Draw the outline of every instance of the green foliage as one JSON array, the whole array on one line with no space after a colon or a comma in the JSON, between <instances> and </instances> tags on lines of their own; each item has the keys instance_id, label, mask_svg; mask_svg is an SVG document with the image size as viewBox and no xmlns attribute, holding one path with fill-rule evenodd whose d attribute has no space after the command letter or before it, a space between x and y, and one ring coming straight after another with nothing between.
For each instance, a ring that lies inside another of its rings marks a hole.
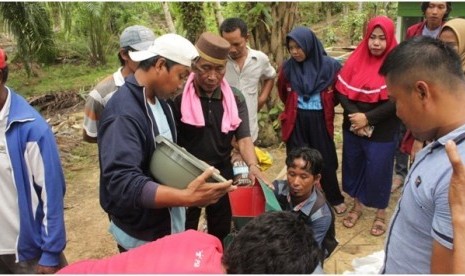
<instances>
[{"instance_id":1,"label":"green foliage","mask_svg":"<svg viewBox=\"0 0 465 276\"><path fill-rule=\"evenodd\" d=\"M333 27L329 27L323 34L322 41L325 46L328 45L332 45L336 43L337 41L337 35L334 28Z\"/></svg>"},{"instance_id":2,"label":"green foliage","mask_svg":"<svg viewBox=\"0 0 465 276\"><path fill-rule=\"evenodd\" d=\"M30 64L34 61L49 64L54 61L56 54L56 50L53 38L50 19L48 12L43 3L5 2L0 2L0 11L3 21L7 24L8 30L16 37L18 52L18 59L22 61L29 77L32 73Z\"/></svg>"},{"instance_id":3,"label":"green foliage","mask_svg":"<svg viewBox=\"0 0 465 276\"><path fill-rule=\"evenodd\" d=\"M222 3L222 6L224 6L223 10L223 14L225 18L233 17L237 17L242 19L245 20L248 18L248 10L246 9L246 5L250 5L250 3L246 2L238 1L234 1L232 2Z\"/></svg>"},{"instance_id":4,"label":"green foliage","mask_svg":"<svg viewBox=\"0 0 465 276\"><path fill-rule=\"evenodd\" d=\"M46 63L56 61L76 64L79 69L86 64L103 66L108 59L116 61L116 54L119 47L119 35L125 27L136 24L145 25L159 35L167 32L162 4L158 2L79 2L1 2L0 7L4 22L12 22L6 25L18 42L16 60L27 61L23 68L29 69L32 62ZM394 19L397 14L397 2L363 2L362 12L355 11L361 4L357 2L298 2L296 25L312 26L325 20L329 10L335 22L319 28L319 35L325 45L330 46L347 35L355 45L363 37L363 28L369 18L375 15L385 14ZM168 2L178 34L186 36L195 41L196 36L206 29L216 33L218 28L212 2ZM267 31L275 19L271 18L271 4L266 2L224 1L220 3L223 17L240 17L246 21L253 38ZM52 39L45 39L44 34L34 38L38 41L31 42L34 36L43 32ZM39 48L49 51L50 55L34 52ZM256 48L260 49L264 44L257 39ZM49 47L38 47L47 44L50 40L53 44ZM342 11L347 12L347 17L341 18ZM251 45L256 41L251 39ZM16 59L12 56L10 62ZM92 66L93 70L99 70Z\"/></svg>"},{"instance_id":5,"label":"green foliage","mask_svg":"<svg viewBox=\"0 0 465 276\"><path fill-rule=\"evenodd\" d=\"M321 22L325 20L329 9L331 15L335 15L341 12L344 5L349 5L349 2L341 3L343 2L300 2L299 5L298 13L301 25L312 26L313 24Z\"/></svg>"},{"instance_id":6,"label":"green foliage","mask_svg":"<svg viewBox=\"0 0 465 276\"><path fill-rule=\"evenodd\" d=\"M205 24L206 26L206 30L217 34L219 30L219 25L218 27L217 21L215 17L213 3L211 2L205 2L204 7L204 12L203 10Z\"/></svg>"},{"instance_id":7,"label":"green foliage","mask_svg":"<svg viewBox=\"0 0 465 276\"><path fill-rule=\"evenodd\" d=\"M225 18L232 17L238 17L244 20L247 24L250 33L252 32L259 23L264 23L267 27L272 21L270 12L269 3L263 2L230 2L224 9L224 14Z\"/></svg>"},{"instance_id":8,"label":"green foliage","mask_svg":"<svg viewBox=\"0 0 465 276\"><path fill-rule=\"evenodd\" d=\"M25 97L41 95L48 93L52 93L68 91L80 91L83 93L88 93L90 89L105 77L113 73L118 67L119 62L114 55L105 66L91 67L84 63L68 63L51 65L43 68L39 71L37 76L31 77L27 77L26 72L14 64L10 65L9 78L6 85L12 88Z\"/></svg>"},{"instance_id":9,"label":"green foliage","mask_svg":"<svg viewBox=\"0 0 465 276\"><path fill-rule=\"evenodd\" d=\"M86 37L82 36L73 35L69 35L65 32L59 32L55 34L55 38L57 42L57 49L59 53L59 60L63 62L71 61L72 60L79 63L84 63L88 64L89 58L88 50L87 41Z\"/></svg>"},{"instance_id":10,"label":"green foliage","mask_svg":"<svg viewBox=\"0 0 465 276\"><path fill-rule=\"evenodd\" d=\"M71 2L48 2L48 8L54 16L54 25L56 30L55 37L58 42L60 53L63 59L74 58L78 57L84 60L88 60L90 64L105 64L108 55L115 55L119 47L119 36L123 29L128 26L137 24L144 25L153 29L158 34L165 33L162 21L160 25L160 18L162 18L162 7L160 3L123 2L79 2L75 3Z\"/></svg>"},{"instance_id":11,"label":"green foliage","mask_svg":"<svg viewBox=\"0 0 465 276\"><path fill-rule=\"evenodd\" d=\"M247 14L248 18L249 25L253 26L257 25L259 21L261 21L267 25L271 23L273 19L271 17L269 6L267 3L261 2L257 2L253 3L248 3L250 4L250 8Z\"/></svg>"},{"instance_id":12,"label":"green foliage","mask_svg":"<svg viewBox=\"0 0 465 276\"><path fill-rule=\"evenodd\" d=\"M110 38L112 34L111 29L111 5L115 5L113 3L105 2L87 2L78 4L76 11L79 15L75 23L77 32L80 36L88 37L87 44L92 65L93 64L106 64L106 56L109 48Z\"/></svg>"},{"instance_id":13,"label":"green foliage","mask_svg":"<svg viewBox=\"0 0 465 276\"><path fill-rule=\"evenodd\" d=\"M264 109L260 110L258 114L258 121L259 127L263 127L266 125L271 123L273 128L278 133L281 127L279 119L279 115L283 112L284 108L284 104L282 102L278 101L272 108L268 110Z\"/></svg>"},{"instance_id":14,"label":"green foliage","mask_svg":"<svg viewBox=\"0 0 465 276\"><path fill-rule=\"evenodd\" d=\"M389 17L395 21L397 14L397 3L387 2L363 2L362 12L358 12L357 10L353 10L349 12L348 16L344 16L342 23L343 32L348 34L352 45L356 45L363 38L364 32L364 28L369 19L375 16L384 15Z\"/></svg>"},{"instance_id":15,"label":"green foliage","mask_svg":"<svg viewBox=\"0 0 465 276\"><path fill-rule=\"evenodd\" d=\"M141 25L151 27L155 34L161 34L166 33L166 29L164 22L162 4L158 2L115 2L117 3L111 3L110 17L111 15L111 31L119 37L124 28L133 25Z\"/></svg>"},{"instance_id":16,"label":"green foliage","mask_svg":"<svg viewBox=\"0 0 465 276\"><path fill-rule=\"evenodd\" d=\"M351 44L354 45L358 43L363 37L363 27L367 19L367 14L363 13L360 13L356 11L351 11L348 16L344 16L344 18L342 22L342 27L345 33L349 34L349 37L351 41Z\"/></svg>"},{"instance_id":17,"label":"green foliage","mask_svg":"<svg viewBox=\"0 0 465 276\"><path fill-rule=\"evenodd\" d=\"M51 14L51 20L53 24L55 30L62 31L65 35L66 39L70 35L72 27L72 17L73 11L75 7L75 4L71 2L45 2L46 6Z\"/></svg>"},{"instance_id":18,"label":"green foliage","mask_svg":"<svg viewBox=\"0 0 465 276\"><path fill-rule=\"evenodd\" d=\"M182 24L182 28L185 32L184 36L193 43L195 43L200 34L206 30L206 24L203 16L204 14L204 2L176 2L175 5L177 8Z\"/></svg>"},{"instance_id":19,"label":"green foliage","mask_svg":"<svg viewBox=\"0 0 465 276\"><path fill-rule=\"evenodd\" d=\"M374 16L383 15L387 16L395 21L395 20L397 16L397 2L367 2L365 3L364 4L364 11L372 17Z\"/></svg>"}]
</instances>

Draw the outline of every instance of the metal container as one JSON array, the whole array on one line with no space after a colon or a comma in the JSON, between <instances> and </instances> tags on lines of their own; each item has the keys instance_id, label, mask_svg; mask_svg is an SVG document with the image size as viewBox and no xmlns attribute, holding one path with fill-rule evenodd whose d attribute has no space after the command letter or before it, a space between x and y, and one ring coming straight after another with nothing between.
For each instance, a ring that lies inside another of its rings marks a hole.
<instances>
[{"instance_id":1,"label":"metal container","mask_svg":"<svg viewBox=\"0 0 465 276\"><path fill-rule=\"evenodd\" d=\"M151 158L150 169L152 175L159 183L179 189L183 189L198 176L202 174L204 170L210 167L208 164L192 155L185 149L172 142L164 137L160 135L155 138L156 148ZM214 173L211 178L206 181L210 182L225 182L227 180L219 174Z\"/></svg>"}]
</instances>

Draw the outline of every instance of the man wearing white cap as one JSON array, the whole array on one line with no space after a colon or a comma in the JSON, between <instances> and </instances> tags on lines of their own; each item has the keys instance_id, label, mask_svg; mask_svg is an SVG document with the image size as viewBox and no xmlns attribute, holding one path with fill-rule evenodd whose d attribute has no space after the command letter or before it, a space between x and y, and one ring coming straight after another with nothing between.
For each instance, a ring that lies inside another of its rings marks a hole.
<instances>
[{"instance_id":1,"label":"man wearing white cap","mask_svg":"<svg viewBox=\"0 0 465 276\"><path fill-rule=\"evenodd\" d=\"M185 231L185 206L204 206L215 202L233 188L230 181L222 183L205 183L213 172L213 168L209 168L200 176L190 183L186 189L177 189L155 182L150 172L150 161L155 148L155 136L160 135L176 143L176 131L171 109L164 101L176 93L182 86L190 71L191 64L198 56L197 50L187 39L175 34L167 34L157 38L147 50L129 52L130 59L139 63L134 75L127 77L125 82L105 108L101 118L98 130L98 142L100 166L100 204L111 217L110 232L117 242L120 251L128 250L170 234Z\"/></svg>"},{"instance_id":2,"label":"man wearing white cap","mask_svg":"<svg viewBox=\"0 0 465 276\"><path fill-rule=\"evenodd\" d=\"M127 53L130 51L135 51L146 50L153 42L155 38L153 31L146 27L138 25L134 25L124 29L120 37L120 48L118 54L118 58L122 66L114 73L108 76L97 84L89 94L86 100L84 111L83 136L83 140L92 143L97 143L97 125L102 112L106 104L119 87L123 85L127 76L134 73L137 67L138 63L132 60Z\"/></svg>"}]
</instances>

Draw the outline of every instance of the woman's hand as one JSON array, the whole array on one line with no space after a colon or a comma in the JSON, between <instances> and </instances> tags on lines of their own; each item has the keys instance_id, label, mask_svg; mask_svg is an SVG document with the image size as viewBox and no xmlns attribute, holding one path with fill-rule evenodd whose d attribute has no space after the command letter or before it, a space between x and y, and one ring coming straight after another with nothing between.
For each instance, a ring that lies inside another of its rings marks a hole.
<instances>
[{"instance_id":1,"label":"woman's hand","mask_svg":"<svg viewBox=\"0 0 465 276\"><path fill-rule=\"evenodd\" d=\"M367 126L368 124L368 120L365 114L360 112L356 112L358 113L353 113L348 115L349 119L351 123L351 128L355 129L353 130L358 130L363 128Z\"/></svg>"}]
</instances>

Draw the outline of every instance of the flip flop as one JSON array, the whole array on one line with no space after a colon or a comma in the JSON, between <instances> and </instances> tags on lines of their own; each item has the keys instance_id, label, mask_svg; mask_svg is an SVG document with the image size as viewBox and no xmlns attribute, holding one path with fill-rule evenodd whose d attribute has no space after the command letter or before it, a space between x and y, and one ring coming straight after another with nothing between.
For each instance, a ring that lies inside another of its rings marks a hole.
<instances>
[{"instance_id":1,"label":"flip flop","mask_svg":"<svg viewBox=\"0 0 465 276\"><path fill-rule=\"evenodd\" d=\"M347 209L348 209L346 205L344 204L346 203L343 203L333 206L332 207L336 215L338 215L338 216L343 214L346 213ZM338 209L339 206L339 211Z\"/></svg>"},{"instance_id":2,"label":"flip flop","mask_svg":"<svg viewBox=\"0 0 465 276\"><path fill-rule=\"evenodd\" d=\"M376 236L380 236L384 234L386 232L386 228L385 219L380 217L375 217L375 219L374 219L370 233L371 235Z\"/></svg>"},{"instance_id":3,"label":"flip flop","mask_svg":"<svg viewBox=\"0 0 465 276\"><path fill-rule=\"evenodd\" d=\"M343 225L347 228L353 228L356 224L362 215L362 211L360 210L358 211L353 208L352 208L347 215L343 220Z\"/></svg>"}]
</instances>

